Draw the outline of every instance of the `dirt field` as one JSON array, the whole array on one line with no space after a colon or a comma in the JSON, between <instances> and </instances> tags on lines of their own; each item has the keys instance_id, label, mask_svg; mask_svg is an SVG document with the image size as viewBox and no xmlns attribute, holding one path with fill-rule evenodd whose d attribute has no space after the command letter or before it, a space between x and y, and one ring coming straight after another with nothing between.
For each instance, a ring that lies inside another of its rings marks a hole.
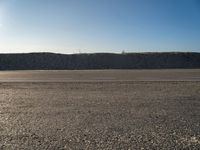
<instances>
[{"instance_id":1,"label":"dirt field","mask_svg":"<svg viewBox=\"0 0 200 150\"><path fill-rule=\"evenodd\" d=\"M100 81L200 81L200 69L189 69L185 70L181 69L175 69L171 70L103 70L83 70L59 71L53 70L55 71L6 71L0 72L0 82L78 82L95 81L93 82Z\"/></svg>"},{"instance_id":2,"label":"dirt field","mask_svg":"<svg viewBox=\"0 0 200 150\"><path fill-rule=\"evenodd\" d=\"M93 149L193 149L200 149L200 70L125 70L121 70L100 71L34 71L0 72L0 149Z\"/></svg>"}]
</instances>

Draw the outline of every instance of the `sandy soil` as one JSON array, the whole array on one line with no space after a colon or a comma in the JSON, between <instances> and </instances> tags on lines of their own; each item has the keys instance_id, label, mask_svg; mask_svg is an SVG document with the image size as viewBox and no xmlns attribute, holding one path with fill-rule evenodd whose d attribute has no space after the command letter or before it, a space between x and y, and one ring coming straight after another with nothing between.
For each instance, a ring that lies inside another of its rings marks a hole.
<instances>
[{"instance_id":1,"label":"sandy soil","mask_svg":"<svg viewBox=\"0 0 200 150\"><path fill-rule=\"evenodd\" d=\"M0 82L59 82L90 81L200 81L200 69L174 69L166 70L168 69L164 69L162 70L69 70L55 71L57 70L51 71L1 71L0 74Z\"/></svg>"},{"instance_id":2,"label":"sandy soil","mask_svg":"<svg viewBox=\"0 0 200 150\"><path fill-rule=\"evenodd\" d=\"M75 80L67 82L0 82L0 149L200 149L200 81L128 81L124 80L112 81L95 81L91 82L85 80L81 82ZM111 72L104 72L103 74L108 74ZM119 77L116 71L115 76ZM76 75L82 72L78 71ZM119 73L125 74L120 71ZM19 72L16 73L20 76Z\"/></svg>"}]
</instances>

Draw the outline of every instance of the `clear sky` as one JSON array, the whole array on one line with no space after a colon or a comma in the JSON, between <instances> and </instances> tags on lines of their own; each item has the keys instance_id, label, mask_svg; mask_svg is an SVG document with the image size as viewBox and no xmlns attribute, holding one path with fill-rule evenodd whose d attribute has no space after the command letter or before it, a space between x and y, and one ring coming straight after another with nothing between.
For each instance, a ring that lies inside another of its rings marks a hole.
<instances>
[{"instance_id":1,"label":"clear sky","mask_svg":"<svg viewBox=\"0 0 200 150\"><path fill-rule=\"evenodd\" d=\"M0 0L0 52L12 53L21 52L34 52L43 51L63 53L94 52L120 52L123 50L129 52L160 51L193 51L200 52L200 0Z\"/></svg>"}]
</instances>

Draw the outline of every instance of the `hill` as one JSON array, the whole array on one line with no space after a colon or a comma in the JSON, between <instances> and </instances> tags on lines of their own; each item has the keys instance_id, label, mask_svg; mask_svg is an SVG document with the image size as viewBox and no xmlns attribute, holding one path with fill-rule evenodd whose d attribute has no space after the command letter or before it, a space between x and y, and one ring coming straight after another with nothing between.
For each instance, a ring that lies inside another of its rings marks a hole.
<instances>
[{"instance_id":1,"label":"hill","mask_svg":"<svg viewBox=\"0 0 200 150\"><path fill-rule=\"evenodd\" d=\"M200 53L194 53L170 52L168 53L128 53L122 54L104 53L82 54L70 54L70 55L50 53L38 53L16 54L0 54L0 70L48 70L53 69L57 70L64 69L157 69L180 68L200 68Z\"/></svg>"}]
</instances>

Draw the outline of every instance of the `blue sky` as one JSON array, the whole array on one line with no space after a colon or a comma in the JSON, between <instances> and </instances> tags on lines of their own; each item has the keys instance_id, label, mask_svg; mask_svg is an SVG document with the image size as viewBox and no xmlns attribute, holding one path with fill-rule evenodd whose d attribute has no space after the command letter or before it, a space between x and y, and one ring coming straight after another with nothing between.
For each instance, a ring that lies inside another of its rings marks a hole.
<instances>
[{"instance_id":1,"label":"blue sky","mask_svg":"<svg viewBox=\"0 0 200 150\"><path fill-rule=\"evenodd\" d=\"M162 51L193 51L200 52L200 0L0 0L0 52L6 53L27 52L38 52L43 51L63 53L94 52L120 52L123 50L129 52Z\"/></svg>"}]
</instances>

